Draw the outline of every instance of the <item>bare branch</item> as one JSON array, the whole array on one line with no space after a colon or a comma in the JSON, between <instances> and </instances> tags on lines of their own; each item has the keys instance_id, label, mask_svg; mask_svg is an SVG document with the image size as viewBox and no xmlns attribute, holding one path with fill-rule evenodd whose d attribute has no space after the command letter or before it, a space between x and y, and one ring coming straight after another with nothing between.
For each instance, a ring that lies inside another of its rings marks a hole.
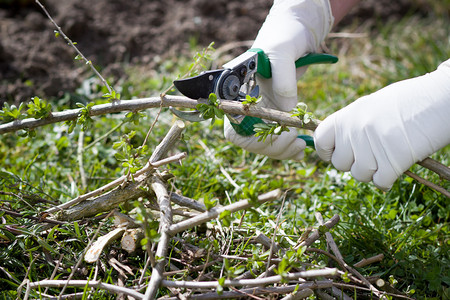
<instances>
[{"instance_id":1,"label":"bare branch","mask_svg":"<svg viewBox=\"0 0 450 300\"><path fill-rule=\"evenodd\" d=\"M33 282L28 285L32 289L47 287L54 287L58 288L66 286L77 287L82 288L87 287L100 289L109 291L110 292L118 294L121 293L133 297L137 299L143 299L144 295L134 290L127 288L101 282L100 281L76 280L41 280L43 281Z\"/></svg>"},{"instance_id":2,"label":"bare branch","mask_svg":"<svg viewBox=\"0 0 450 300\"><path fill-rule=\"evenodd\" d=\"M360 268L373 263L382 261L384 259L384 255L382 254L378 254L378 255L371 257L366 259L366 258L363 259L357 263L352 266L359 268Z\"/></svg>"},{"instance_id":3,"label":"bare branch","mask_svg":"<svg viewBox=\"0 0 450 300\"><path fill-rule=\"evenodd\" d=\"M254 295L260 295L267 294L271 295L276 294L282 294L291 293L296 290L300 291L305 289L309 289L328 288L332 287L332 281L324 280L326 281L319 281L302 283L298 285L289 285L274 287L260 287L241 289L239 292L235 291L224 291L220 296L215 292L206 293L198 295L192 298L197 300L204 299L230 299L243 298L247 296L242 292Z\"/></svg>"},{"instance_id":4,"label":"bare branch","mask_svg":"<svg viewBox=\"0 0 450 300\"><path fill-rule=\"evenodd\" d=\"M35 0L35 2L39 5L46 15L56 28L57 30L69 44L72 48L74 48L78 55L78 56L84 60L86 64L90 66L90 67L99 78L108 90L110 94L112 93L112 89L104 78L98 71L94 66L91 61L86 58L83 54L75 45L72 41L62 30L60 26L56 23L47 10L40 2L39 0Z\"/></svg>"},{"instance_id":5,"label":"bare branch","mask_svg":"<svg viewBox=\"0 0 450 300\"><path fill-rule=\"evenodd\" d=\"M118 100L111 103L100 104L92 106L89 111L90 116L96 116L121 112L126 111L138 111L152 108L167 107L171 106L176 107L195 109L197 104L202 103L206 103L206 99L195 100L182 96L167 96L161 97L155 97L127 100ZM236 101L221 100L220 108L227 113L253 116L278 122L283 125L314 130L317 125L312 121L305 125L300 119L291 116L289 113L267 108L261 108L251 105L247 107ZM42 119L38 119L30 118L21 120L17 120L0 125L0 134L11 132L26 128L31 129L50 124L73 120L77 118L82 109L73 109L52 113L48 118Z\"/></svg>"},{"instance_id":6,"label":"bare branch","mask_svg":"<svg viewBox=\"0 0 450 300\"><path fill-rule=\"evenodd\" d=\"M160 209L160 238L155 255L158 260L152 271L151 278L144 297L147 300L154 299L163 278L164 267L166 263L166 256L170 239L168 232L171 224L172 224L172 214L169 196L167 190L165 183L156 175L153 177L151 186L156 195Z\"/></svg>"},{"instance_id":7,"label":"bare branch","mask_svg":"<svg viewBox=\"0 0 450 300\"><path fill-rule=\"evenodd\" d=\"M196 226L218 217L223 211L229 211L232 213L241 210L248 209L254 205L248 200L242 200L240 201L226 206L220 207L216 207L197 216L187 220L171 225L169 231L169 235L174 235L177 233ZM282 191L278 189L259 196L258 199L258 203L262 203L276 199L280 198L282 195Z\"/></svg>"},{"instance_id":8,"label":"bare branch","mask_svg":"<svg viewBox=\"0 0 450 300\"><path fill-rule=\"evenodd\" d=\"M440 193L448 198L450 198L450 192L448 191L444 188L425 179L412 172L407 170L407 171L404 172L406 175L412 178L418 182L429 187L430 188ZM441 173L437 173L440 175L441 175Z\"/></svg>"},{"instance_id":9,"label":"bare branch","mask_svg":"<svg viewBox=\"0 0 450 300\"><path fill-rule=\"evenodd\" d=\"M337 275L337 269L333 268L323 268L325 269L314 270L310 270L293 273L289 273L285 276L277 275L268 277L253 279L229 280L225 280L222 286L224 287L233 286L235 287L240 286L261 286L270 284L281 283L282 279L295 281L301 278L324 277L331 277ZM219 285L219 281L178 281L162 280L162 286L169 287L174 287L194 289L216 289Z\"/></svg>"}]
</instances>

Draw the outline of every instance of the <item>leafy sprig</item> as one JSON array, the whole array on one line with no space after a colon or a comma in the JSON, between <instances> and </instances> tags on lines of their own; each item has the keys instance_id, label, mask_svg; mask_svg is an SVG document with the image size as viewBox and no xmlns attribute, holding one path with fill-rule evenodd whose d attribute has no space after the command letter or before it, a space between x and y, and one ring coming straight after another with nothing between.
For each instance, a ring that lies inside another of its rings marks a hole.
<instances>
[{"instance_id":1,"label":"leafy sprig","mask_svg":"<svg viewBox=\"0 0 450 300\"><path fill-rule=\"evenodd\" d=\"M0 120L5 122L9 122L25 118L25 115L22 114L22 110L25 108L25 104L21 103L18 108L15 104L10 105L6 102L5 102L3 107L0 111Z\"/></svg>"},{"instance_id":2,"label":"leafy sprig","mask_svg":"<svg viewBox=\"0 0 450 300\"><path fill-rule=\"evenodd\" d=\"M254 124L254 126L255 136L258 137L258 141L259 141L265 142L268 136L272 137L274 135L279 135L283 132L289 131L289 129L287 126L278 124L279 123L256 123L258 124Z\"/></svg>"},{"instance_id":3,"label":"leafy sprig","mask_svg":"<svg viewBox=\"0 0 450 300\"><path fill-rule=\"evenodd\" d=\"M314 115L310 112L308 112L308 108L307 104L303 103L304 102L299 102L293 110L292 117L296 117L298 118L305 124L309 123L314 117Z\"/></svg>"},{"instance_id":4,"label":"leafy sprig","mask_svg":"<svg viewBox=\"0 0 450 300\"><path fill-rule=\"evenodd\" d=\"M246 95L246 99L243 101L242 102L243 105L250 105L255 104L262 98L261 96L257 97L253 97L249 95Z\"/></svg>"},{"instance_id":5,"label":"leafy sprig","mask_svg":"<svg viewBox=\"0 0 450 300\"><path fill-rule=\"evenodd\" d=\"M220 102L220 101L214 93L211 93L208 98L208 100L209 104L202 103L198 104L197 103L196 109L200 112L202 117L205 119L211 119L211 124L213 124L215 120L215 118L223 119L224 115L224 114L223 110L219 108Z\"/></svg>"},{"instance_id":6,"label":"leafy sprig","mask_svg":"<svg viewBox=\"0 0 450 300\"><path fill-rule=\"evenodd\" d=\"M28 116L33 117L37 119L42 119L46 118L51 115L52 106L49 102L48 104L45 100L39 98L39 97L35 96L30 103L27 104L28 108L27 112Z\"/></svg>"},{"instance_id":7,"label":"leafy sprig","mask_svg":"<svg viewBox=\"0 0 450 300\"><path fill-rule=\"evenodd\" d=\"M117 150L115 157L118 161L122 162L122 166L126 168L132 174L136 173L140 169L144 166L143 165L139 158L146 155L148 150L148 146L144 145L136 148L135 149L131 141L136 134L136 132L132 130L129 134L125 134L120 141L113 144L113 149Z\"/></svg>"}]
</instances>

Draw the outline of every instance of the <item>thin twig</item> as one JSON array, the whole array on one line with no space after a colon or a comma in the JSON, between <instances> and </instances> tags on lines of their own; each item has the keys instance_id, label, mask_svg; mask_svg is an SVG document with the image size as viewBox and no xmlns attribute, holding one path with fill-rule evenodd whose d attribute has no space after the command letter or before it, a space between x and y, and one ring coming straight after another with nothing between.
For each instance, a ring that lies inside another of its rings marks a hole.
<instances>
[{"instance_id":1,"label":"thin twig","mask_svg":"<svg viewBox=\"0 0 450 300\"><path fill-rule=\"evenodd\" d=\"M197 216L187 220L171 225L169 231L170 235L174 235L185 230L196 226L216 218L224 211L229 211L232 213L240 210L247 209L254 205L248 200L242 200L235 203L225 206L221 207L215 207ZM277 189L259 196L258 201L259 204L280 198L282 193L281 190Z\"/></svg>"},{"instance_id":2,"label":"thin twig","mask_svg":"<svg viewBox=\"0 0 450 300\"><path fill-rule=\"evenodd\" d=\"M77 159L79 166L80 177L82 189L84 191L86 191L87 187L86 173L85 173L83 160L83 156L84 136L84 132L82 129L79 133L78 143L77 154Z\"/></svg>"},{"instance_id":3,"label":"thin twig","mask_svg":"<svg viewBox=\"0 0 450 300\"><path fill-rule=\"evenodd\" d=\"M30 288L35 289L41 287L55 287L57 288L69 286L82 288L87 287L100 289L108 291L117 294L122 293L129 296L133 297L137 299L143 299L144 295L132 289L117 286L112 284L104 283L100 281L76 280L41 280L43 281L34 282L29 284Z\"/></svg>"},{"instance_id":4,"label":"thin twig","mask_svg":"<svg viewBox=\"0 0 450 300\"><path fill-rule=\"evenodd\" d=\"M208 103L205 99L194 100L183 96L174 96L168 95L163 97L154 97L126 100L118 100L111 103L98 104L91 107L89 111L90 116L96 116L127 111L138 111L151 108L168 107L172 106L177 107L195 109L198 103ZM292 117L289 113L267 108L262 108L254 106L243 106L239 101L221 100L219 107L226 113L253 116L277 122L283 125L313 130L318 126L313 120L305 124L298 118ZM39 119L29 118L21 120L17 120L0 125L0 134L16 131L22 129L31 129L54 123L73 120L77 118L82 108L76 109L66 110L59 112L54 112L48 117L44 119Z\"/></svg>"},{"instance_id":5,"label":"thin twig","mask_svg":"<svg viewBox=\"0 0 450 300\"><path fill-rule=\"evenodd\" d=\"M60 254L60 256L50 277L49 280L53 280L56 275L57 272L64 256L64 254ZM48 286L44 291L44 294L46 294L48 290Z\"/></svg>"},{"instance_id":6,"label":"thin twig","mask_svg":"<svg viewBox=\"0 0 450 300\"><path fill-rule=\"evenodd\" d=\"M369 258L365 258L358 262L353 265L355 267L360 268L373 263L382 261L384 257L384 255L383 254L379 254L377 255Z\"/></svg>"},{"instance_id":7,"label":"thin twig","mask_svg":"<svg viewBox=\"0 0 450 300\"><path fill-rule=\"evenodd\" d=\"M112 89L103 76L99 73L90 60L87 59L83 54L75 45L71 40L62 30L60 26L56 23L47 10L40 2L39 0L35 0L35 2L39 5L46 15L56 28L58 32L62 35L66 42L68 42L71 47L77 52L78 56L84 60L85 62L94 72L100 79L104 85L108 90L111 95L112 93Z\"/></svg>"},{"instance_id":8,"label":"thin twig","mask_svg":"<svg viewBox=\"0 0 450 300\"><path fill-rule=\"evenodd\" d=\"M294 281L300 278L331 277L337 275L337 269L333 268L327 268L323 269L315 270L310 270L293 273L289 273L284 276L278 275L268 277L253 279L229 280L225 280L222 285L223 287L234 286L234 287L241 286L260 286L278 283L280 283L284 280ZM176 287L192 289L208 289L206 288L214 289L219 286L219 281L178 281L162 280L161 285L167 287Z\"/></svg>"},{"instance_id":9,"label":"thin twig","mask_svg":"<svg viewBox=\"0 0 450 300\"><path fill-rule=\"evenodd\" d=\"M431 182L427 180L408 170L404 172L406 175L414 179L418 182L429 187L430 188L440 193L448 198L450 198L450 192L445 189L442 187Z\"/></svg>"},{"instance_id":10,"label":"thin twig","mask_svg":"<svg viewBox=\"0 0 450 300\"><path fill-rule=\"evenodd\" d=\"M112 133L122 126L124 123L125 125L125 121L123 121L117 125L104 134L93 141L90 144L83 148L84 153L85 152L92 147L97 143L102 140L109 136Z\"/></svg>"},{"instance_id":11,"label":"thin twig","mask_svg":"<svg viewBox=\"0 0 450 300\"><path fill-rule=\"evenodd\" d=\"M215 292L206 293L198 295L192 295L191 299L195 300L206 299L233 299L242 298L246 297L241 293L244 292L254 295L262 295L267 294L271 296L278 294L278 295L282 294L291 293L296 290L301 291L305 289L309 289L328 288L332 286L332 281L317 281L315 282L308 282L297 285L288 285L273 287L259 287L253 288L241 289L239 293L234 291L226 291L219 295Z\"/></svg>"},{"instance_id":12,"label":"thin twig","mask_svg":"<svg viewBox=\"0 0 450 300\"><path fill-rule=\"evenodd\" d=\"M317 240L320 236L320 234L318 230L316 228L309 237L293 248L296 249L297 249L304 246L309 246ZM340 219L339 215L336 214L330 219L326 222L323 224L329 229L330 229L336 225L339 221Z\"/></svg>"}]
</instances>

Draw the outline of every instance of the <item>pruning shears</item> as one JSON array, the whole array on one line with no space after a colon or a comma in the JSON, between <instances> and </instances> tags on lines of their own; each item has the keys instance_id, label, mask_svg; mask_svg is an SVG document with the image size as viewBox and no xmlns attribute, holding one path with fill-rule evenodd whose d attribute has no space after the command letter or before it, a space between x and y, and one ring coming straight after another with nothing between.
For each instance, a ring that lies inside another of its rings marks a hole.
<instances>
[{"instance_id":1,"label":"pruning shears","mask_svg":"<svg viewBox=\"0 0 450 300\"><path fill-rule=\"evenodd\" d=\"M255 98L259 96L259 88L255 80L256 73L264 78L271 78L271 68L269 59L262 49L252 48L225 64L222 69L212 70L203 72L199 75L185 79L175 80L174 85L184 96L194 99L207 99L212 92L220 99L239 101L244 101L248 95ZM250 116L236 115L227 114L228 119L236 132L241 135L246 136L250 136L255 134L254 125L260 123L265 123L262 119ZM296 68L313 64L330 63L336 63L339 59L334 55L318 53L310 53L298 59L295 63ZM177 116L183 119L193 122L197 122L205 120L205 119L200 111L181 111L171 108L171 111ZM304 139L308 146L314 147L314 142L312 136L300 135L298 137Z\"/></svg>"}]
</instances>

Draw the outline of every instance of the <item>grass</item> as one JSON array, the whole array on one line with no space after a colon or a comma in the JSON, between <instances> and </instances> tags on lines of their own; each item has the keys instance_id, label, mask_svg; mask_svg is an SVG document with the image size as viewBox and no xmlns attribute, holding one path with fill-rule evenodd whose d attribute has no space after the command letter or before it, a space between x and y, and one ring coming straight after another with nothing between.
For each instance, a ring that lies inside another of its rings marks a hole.
<instances>
[{"instance_id":1,"label":"grass","mask_svg":"<svg viewBox=\"0 0 450 300\"><path fill-rule=\"evenodd\" d=\"M173 176L172 185L186 196L205 201L215 200L225 204L277 188L288 190L276 241L289 249L291 239L295 241L305 228L317 226L313 212L321 212L327 219L338 213L342 220L332 232L347 263L351 265L364 258L383 253L384 261L359 270L365 275L378 276L393 284L396 289L419 299L444 299L450 295L450 231L449 227L450 201L407 177L400 178L390 192L384 193L369 184L356 182L349 174L336 172L331 165L321 162L313 151L309 150L303 162L273 160L244 151L224 141L221 120L217 120L213 126L207 122L188 125L178 150L187 152L188 156L181 164L168 167ZM46 226L25 216L37 216L52 203L64 202L83 193L77 156L80 127L68 135L67 125L58 124L38 129L34 138L5 135L0 139L0 199L2 208L22 213L22 218L1 212L0 237L0 299L14 299L19 286L27 276L31 282L49 278L55 267L55 260L62 258L56 277L62 279L67 278L100 223L96 218L55 226ZM332 53L337 53L340 59L338 64L311 67L299 83L300 97L319 118L323 118L361 96L373 92L390 83L431 71L442 61L450 57L450 22L443 17L421 18L411 16L400 21L374 25L375 30L369 30L369 26L349 27L348 31L367 34L363 38L330 39L328 45ZM229 249L229 255L247 255L250 259L246 263L231 259L227 266L218 264L206 270L212 274L232 277L244 269L265 267L266 253L261 247L244 242L257 229L271 237L274 231L273 225L280 210L281 200L243 213L235 213L231 218L231 225L227 227L224 219L211 221L208 228L201 227L179 236L197 247L213 251ZM84 169L88 172L87 190L92 190L123 174L123 167L114 157L113 144L132 131L137 132L130 143L135 147L140 146L158 110L144 111L137 124L127 123L121 125L124 113L96 118L92 128L85 132L84 147L117 126L116 130L84 152ZM137 76L139 69L130 67L130 78L115 89L125 98L160 93L178 75L186 72L190 59L177 57L161 66L153 76ZM96 269L104 282L117 283L118 274L108 261L108 257L117 257L132 268L136 275L125 278L125 284L133 285L146 261L146 254L142 251L129 255L121 252L117 244L113 244L102 257L101 268L83 263L74 276L80 279L91 278ZM166 133L174 117L164 110L150 137L150 151ZM174 243L170 251L171 262L176 266L181 258L194 265L206 260L184 255L180 243ZM432 156L446 165L450 164L448 155L450 148L446 147ZM415 165L412 171L435 182L440 179ZM54 102L54 110L68 108L72 98L67 97ZM95 86L87 93L93 100L105 92L100 85ZM328 263L326 258L317 256L313 258L318 266ZM111 297L99 291L90 299L107 299ZM113 226L108 220L100 229L101 235ZM211 149L211 156L207 155L199 140ZM235 184L225 177L220 166L230 174ZM319 241L313 247L324 248L324 241ZM179 279L186 277L182 274L172 276ZM440 182L449 190L449 182ZM55 295L60 289L50 289ZM159 296L168 291L162 289ZM237 222L242 223L238 231Z\"/></svg>"}]
</instances>

